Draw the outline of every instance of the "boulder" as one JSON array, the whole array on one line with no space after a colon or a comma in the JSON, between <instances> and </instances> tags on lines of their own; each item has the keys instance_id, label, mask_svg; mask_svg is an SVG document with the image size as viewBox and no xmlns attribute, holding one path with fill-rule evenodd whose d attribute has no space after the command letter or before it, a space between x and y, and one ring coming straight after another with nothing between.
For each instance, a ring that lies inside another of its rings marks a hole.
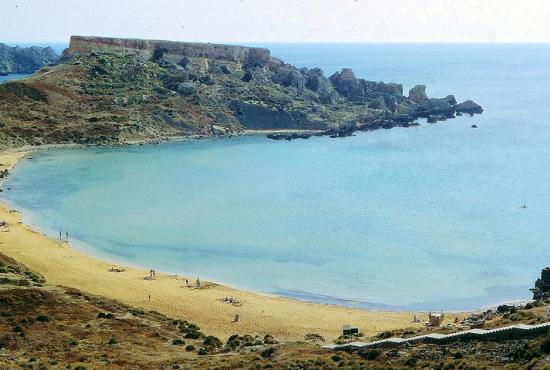
<instances>
[{"instance_id":1,"label":"boulder","mask_svg":"<svg viewBox=\"0 0 550 370\"><path fill-rule=\"evenodd\" d=\"M444 115L448 118L452 118L455 111L454 105L452 104L454 97L450 96L443 98L430 98L420 103L417 111L419 116L426 117L430 115Z\"/></svg>"},{"instance_id":2,"label":"boulder","mask_svg":"<svg viewBox=\"0 0 550 370\"><path fill-rule=\"evenodd\" d=\"M533 300L542 300L550 298L550 267L545 267L541 272L541 277L535 281L535 288L531 289L533 293Z\"/></svg>"},{"instance_id":3,"label":"boulder","mask_svg":"<svg viewBox=\"0 0 550 370\"><path fill-rule=\"evenodd\" d=\"M196 92L196 88L194 84L190 82L184 82L180 84L179 83L177 90L183 95L191 95L195 93Z\"/></svg>"},{"instance_id":4,"label":"boulder","mask_svg":"<svg viewBox=\"0 0 550 370\"><path fill-rule=\"evenodd\" d=\"M297 69L289 65L282 65L273 68L271 80L275 83L283 86L288 87L292 86L299 90L303 90L306 84L306 79L304 75Z\"/></svg>"},{"instance_id":5,"label":"boulder","mask_svg":"<svg viewBox=\"0 0 550 370\"><path fill-rule=\"evenodd\" d=\"M364 89L361 83L355 76L351 69L347 68L343 68L341 72L337 72L328 78L332 84L337 92L346 97L351 98L356 98L362 96L364 93Z\"/></svg>"},{"instance_id":6,"label":"boulder","mask_svg":"<svg viewBox=\"0 0 550 370\"><path fill-rule=\"evenodd\" d=\"M417 85L413 87L413 88L409 90L408 99L415 103L419 104L423 103L428 100L428 98L426 92L426 86L424 85Z\"/></svg>"},{"instance_id":7,"label":"boulder","mask_svg":"<svg viewBox=\"0 0 550 370\"><path fill-rule=\"evenodd\" d=\"M225 65L225 64L221 66L220 69L223 74L231 74L233 71L230 65Z\"/></svg>"},{"instance_id":8,"label":"boulder","mask_svg":"<svg viewBox=\"0 0 550 370\"><path fill-rule=\"evenodd\" d=\"M394 95L389 94L385 93L387 94L382 94L380 95L375 99L368 103L367 107L373 109L380 109L387 110L391 112L395 111L398 105L397 104L397 100Z\"/></svg>"},{"instance_id":9,"label":"boulder","mask_svg":"<svg viewBox=\"0 0 550 370\"><path fill-rule=\"evenodd\" d=\"M402 84L367 81L361 79L360 82L363 87L365 92L375 92L393 95L394 96L403 96L403 88Z\"/></svg>"},{"instance_id":10,"label":"boulder","mask_svg":"<svg viewBox=\"0 0 550 370\"><path fill-rule=\"evenodd\" d=\"M456 105L455 108L456 111L462 113L476 114L480 114L483 112L483 108L478 104L471 100L466 101Z\"/></svg>"}]
</instances>

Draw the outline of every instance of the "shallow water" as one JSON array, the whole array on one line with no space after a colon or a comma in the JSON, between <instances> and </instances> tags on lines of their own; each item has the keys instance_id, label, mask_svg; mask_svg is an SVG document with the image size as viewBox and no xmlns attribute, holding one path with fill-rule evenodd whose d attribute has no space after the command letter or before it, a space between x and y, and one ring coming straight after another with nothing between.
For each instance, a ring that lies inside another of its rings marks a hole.
<instances>
[{"instance_id":1,"label":"shallow water","mask_svg":"<svg viewBox=\"0 0 550 370\"><path fill-rule=\"evenodd\" d=\"M17 80L22 79L30 75L31 74L26 74L18 73L16 74L10 74L6 76L0 76L0 84L6 81Z\"/></svg>"},{"instance_id":2,"label":"shallow water","mask_svg":"<svg viewBox=\"0 0 550 370\"><path fill-rule=\"evenodd\" d=\"M549 108L545 94L550 86L550 47L545 45L269 45L273 54L299 66L320 66L330 73L342 66L351 66L359 77L404 83L407 90L415 83L426 83L432 97L454 93L459 101L472 97L487 110L482 116L463 117L437 124L364 133L345 139L316 138L289 142L270 141L260 136L177 143L132 148L43 151L21 162L5 185L14 188L1 194L5 200L27 210L25 220L54 236L66 229L82 250L108 259L174 273L188 273L243 288L313 300L366 307L401 309L469 309L513 299L526 299L541 268L549 264L550 184Z\"/></svg>"}]
</instances>

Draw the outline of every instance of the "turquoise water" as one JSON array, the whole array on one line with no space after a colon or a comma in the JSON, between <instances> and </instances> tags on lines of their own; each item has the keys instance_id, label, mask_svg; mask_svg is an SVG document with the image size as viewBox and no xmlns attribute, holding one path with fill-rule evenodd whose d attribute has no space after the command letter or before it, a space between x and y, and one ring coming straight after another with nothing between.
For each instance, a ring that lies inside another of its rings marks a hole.
<instances>
[{"instance_id":1,"label":"turquoise water","mask_svg":"<svg viewBox=\"0 0 550 370\"><path fill-rule=\"evenodd\" d=\"M23 79L24 78L30 75L31 74L10 74L7 76L0 76L0 84L6 81Z\"/></svg>"},{"instance_id":2,"label":"turquoise water","mask_svg":"<svg viewBox=\"0 0 550 370\"><path fill-rule=\"evenodd\" d=\"M26 210L24 220L53 236L66 229L80 249L107 259L173 273L185 273L251 290L276 293L316 301L375 308L448 310L469 309L509 300L530 298L529 290L543 266L550 264L550 195L547 190L550 179L550 108L546 94L550 86L550 46L541 45L277 45L270 45L273 54L299 66L320 66L330 73L341 66L351 66L359 76L375 80L402 81L407 89L415 83L427 83L433 96L454 93L458 100L474 99L487 109L481 116L459 118L438 124L363 133L344 139L317 138L288 142L270 141L261 136L187 142L128 148L43 151L21 162L4 186L13 188L2 193L3 199Z\"/></svg>"}]
</instances>

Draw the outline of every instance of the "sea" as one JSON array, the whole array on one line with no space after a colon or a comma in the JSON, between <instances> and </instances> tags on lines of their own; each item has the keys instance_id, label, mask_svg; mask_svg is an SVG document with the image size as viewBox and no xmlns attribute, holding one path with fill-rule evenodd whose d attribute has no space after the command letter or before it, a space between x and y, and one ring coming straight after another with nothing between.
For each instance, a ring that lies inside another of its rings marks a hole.
<instances>
[{"instance_id":1,"label":"sea","mask_svg":"<svg viewBox=\"0 0 550 370\"><path fill-rule=\"evenodd\" d=\"M271 54L299 67L321 67L327 76L344 67L351 67L357 76L369 80L403 83L406 92L416 84L426 84L428 96L439 97L454 94L458 101L473 99L485 108L483 115L465 116L431 125L421 120L419 126L375 131L342 138L314 137L308 140L274 141L258 135L121 148L93 148L38 151L20 163L5 183L0 199L23 211L25 222L56 239L67 231L75 248L118 264L197 277L252 291L263 292L310 301L363 308L397 310L472 310L514 300L530 299L531 289L542 268L550 264L550 105L546 94L550 89L550 44L260 44L271 49Z\"/></svg>"}]
</instances>

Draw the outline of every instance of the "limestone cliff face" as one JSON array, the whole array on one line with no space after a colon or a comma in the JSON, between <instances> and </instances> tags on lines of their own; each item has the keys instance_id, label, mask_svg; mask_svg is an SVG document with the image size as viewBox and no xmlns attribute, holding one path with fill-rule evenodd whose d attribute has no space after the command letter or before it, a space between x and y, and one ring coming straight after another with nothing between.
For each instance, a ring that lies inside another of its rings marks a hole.
<instances>
[{"instance_id":1,"label":"limestone cliff face","mask_svg":"<svg viewBox=\"0 0 550 370\"><path fill-rule=\"evenodd\" d=\"M71 36L69 48L63 52L63 59L67 60L82 55L87 55L93 52L109 53L116 55L124 55L133 54L145 60L151 60L156 53L161 54L164 60L174 63L180 63L184 57L223 60L247 66L264 66L270 59L269 49L206 43L197 43L153 40L131 39L85 36Z\"/></svg>"}]
</instances>

